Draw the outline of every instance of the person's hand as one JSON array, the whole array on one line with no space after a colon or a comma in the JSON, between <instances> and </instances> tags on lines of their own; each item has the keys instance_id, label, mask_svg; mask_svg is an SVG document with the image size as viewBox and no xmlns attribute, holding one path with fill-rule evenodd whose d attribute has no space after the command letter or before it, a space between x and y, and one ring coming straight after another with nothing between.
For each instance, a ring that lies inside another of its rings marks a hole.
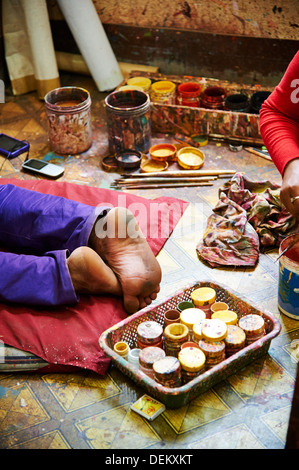
<instances>
[{"instance_id":1,"label":"person's hand","mask_svg":"<svg viewBox=\"0 0 299 470\"><path fill-rule=\"evenodd\" d=\"M291 214L299 220L299 159L294 159L289 162L285 168L283 176L282 184L280 193L280 197L281 201Z\"/></svg>"}]
</instances>

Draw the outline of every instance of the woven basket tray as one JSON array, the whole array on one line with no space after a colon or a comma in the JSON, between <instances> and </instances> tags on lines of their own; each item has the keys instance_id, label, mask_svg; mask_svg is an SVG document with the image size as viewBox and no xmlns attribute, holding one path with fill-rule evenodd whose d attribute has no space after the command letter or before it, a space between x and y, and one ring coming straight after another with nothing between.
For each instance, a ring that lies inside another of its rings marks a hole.
<instances>
[{"instance_id":1,"label":"woven basket tray","mask_svg":"<svg viewBox=\"0 0 299 470\"><path fill-rule=\"evenodd\" d=\"M140 386L144 388L148 394L156 398L170 408L179 408L224 379L268 352L272 339L279 334L281 326L278 320L270 313L261 310L256 306L250 304L235 292L228 288L213 282L199 282L188 286L158 304L154 306L148 306L102 333L99 339L99 345L111 359L113 364ZM227 303L230 310L236 311L238 318L250 314L257 314L262 316L265 322L266 334L260 339L249 345L184 385L174 388L165 387L149 377L132 364L113 351L114 344L119 341L126 341L132 349L136 346L137 328L140 323L149 320L156 321L163 326L164 320L164 312L169 309L176 308L178 303L184 300L191 301L191 292L198 287L210 287L216 290L216 301L222 301Z\"/></svg>"}]
</instances>

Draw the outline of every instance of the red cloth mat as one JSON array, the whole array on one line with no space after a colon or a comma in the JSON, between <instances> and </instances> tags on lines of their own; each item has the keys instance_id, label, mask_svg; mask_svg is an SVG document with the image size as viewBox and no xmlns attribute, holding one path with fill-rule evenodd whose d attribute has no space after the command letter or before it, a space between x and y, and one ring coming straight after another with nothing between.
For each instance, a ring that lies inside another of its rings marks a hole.
<instances>
[{"instance_id":1,"label":"red cloth mat","mask_svg":"<svg viewBox=\"0 0 299 470\"><path fill-rule=\"evenodd\" d=\"M106 373L110 360L99 347L98 343L99 337L103 331L127 317L122 305L122 299L110 296L86 296L82 295L78 304L70 306L51 308L30 308L14 304L8 304L0 303L0 340L4 343L24 351L29 351L48 362L49 366L44 371L58 372L70 370L76 367L92 370L102 375ZM36 180L22 180L1 178L0 185L9 183L46 194L51 194L71 199L92 206L96 206L100 203L109 203L115 206L129 207L136 217L143 232L154 254L157 255L188 206L187 202L175 198L163 197L152 200L121 192L63 182Z\"/></svg>"}]
</instances>

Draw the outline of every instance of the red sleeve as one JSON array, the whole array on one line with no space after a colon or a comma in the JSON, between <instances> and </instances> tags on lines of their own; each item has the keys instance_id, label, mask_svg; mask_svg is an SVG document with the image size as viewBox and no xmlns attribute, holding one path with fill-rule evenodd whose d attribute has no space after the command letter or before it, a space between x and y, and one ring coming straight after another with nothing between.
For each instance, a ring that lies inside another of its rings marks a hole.
<instances>
[{"instance_id":1,"label":"red sleeve","mask_svg":"<svg viewBox=\"0 0 299 470\"><path fill-rule=\"evenodd\" d=\"M260 125L260 131L264 142L272 159L280 173L283 174L284 168L288 162L299 157L299 50L289 65L281 81L268 98L263 104L260 113L259 121Z\"/></svg>"}]
</instances>

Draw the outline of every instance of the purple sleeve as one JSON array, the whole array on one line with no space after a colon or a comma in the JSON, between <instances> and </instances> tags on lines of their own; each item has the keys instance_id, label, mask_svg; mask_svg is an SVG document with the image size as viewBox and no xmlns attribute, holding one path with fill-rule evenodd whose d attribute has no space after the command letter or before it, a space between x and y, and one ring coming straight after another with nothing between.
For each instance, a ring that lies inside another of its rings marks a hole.
<instances>
[{"instance_id":1,"label":"purple sleeve","mask_svg":"<svg viewBox=\"0 0 299 470\"><path fill-rule=\"evenodd\" d=\"M94 223L101 211L108 208L103 206L93 207L58 196L48 195L15 186L10 184L0 185L0 243L10 246L21 248L28 248L40 253L52 250L67 249L70 253L79 246L87 246L89 237Z\"/></svg>"},{"instance_id":2,"label":"purple sleeve","mask_svg":"<svg viewBox=\"0 0 299 470\"><path fill-rule=\"evenodd\" d=\"M0 252L0 300L6 302L14 302L28 305L53 306L71 304L77 303L79 299L75 292L70 276L67 264L67 254L66 250L60 250L46 253L42 256L37 256Z\"/></svg>"}]
</instances>

